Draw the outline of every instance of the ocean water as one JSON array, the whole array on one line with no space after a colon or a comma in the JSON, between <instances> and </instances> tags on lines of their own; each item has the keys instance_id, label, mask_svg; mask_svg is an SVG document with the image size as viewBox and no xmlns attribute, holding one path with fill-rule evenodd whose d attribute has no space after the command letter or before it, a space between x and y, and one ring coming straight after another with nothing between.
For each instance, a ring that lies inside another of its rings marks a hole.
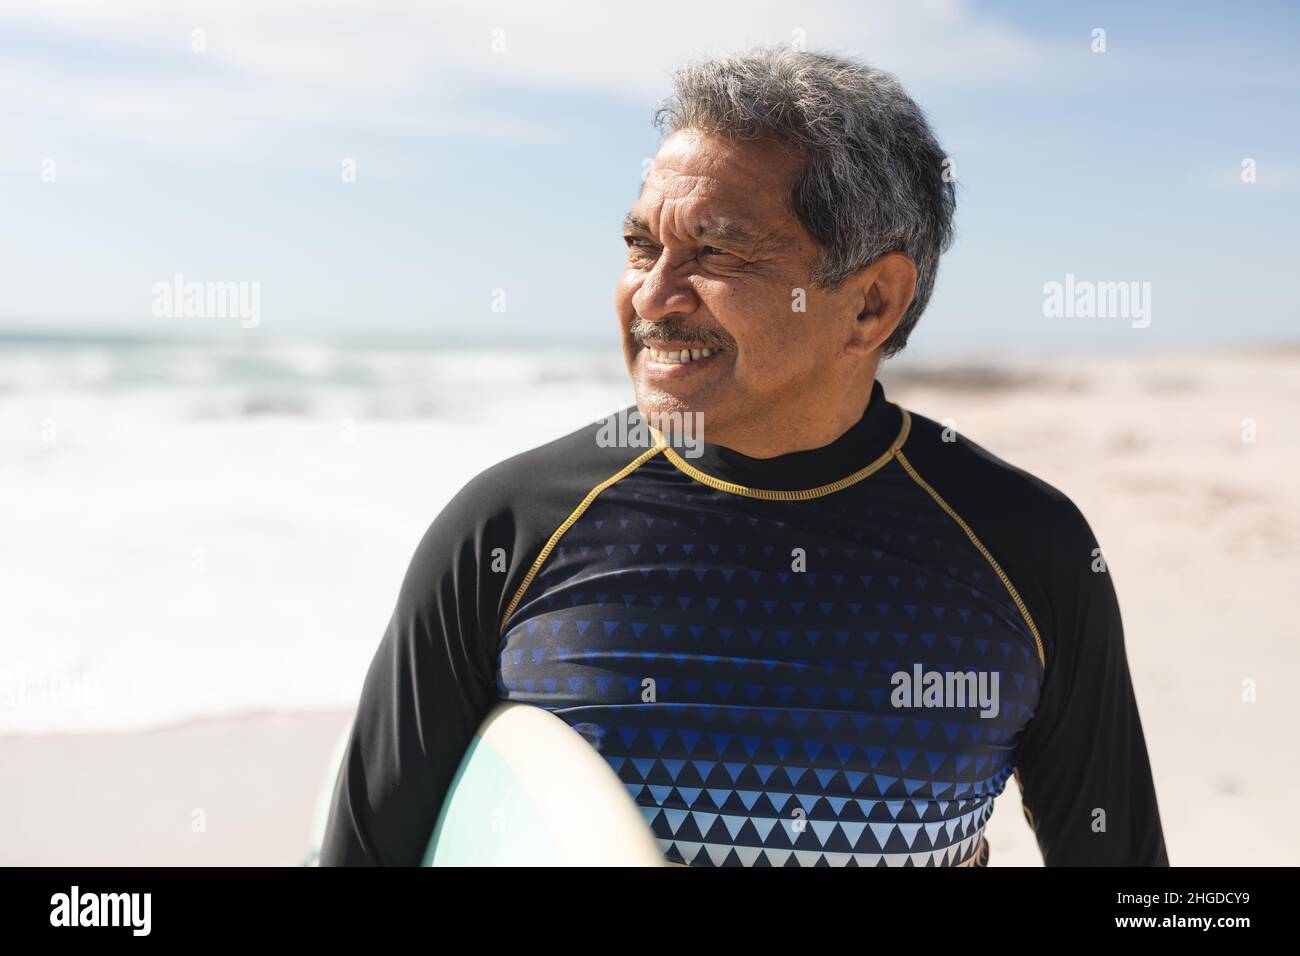
<instances>
[{"instance_id":1,"label":"ocean water","mask_svg":"<svg viewBox=\"0 0 1300 956\"><path fill-rule=\"evenodd\" d=\"M550 440L632 401L616 344L600 351L475 349L239 340L210 342L0 335L0 734L137 729L208 716L267 711L306 711L352 707L414 547L443 504L474 474L502 458Z\"/></svg>"}]
</instances>

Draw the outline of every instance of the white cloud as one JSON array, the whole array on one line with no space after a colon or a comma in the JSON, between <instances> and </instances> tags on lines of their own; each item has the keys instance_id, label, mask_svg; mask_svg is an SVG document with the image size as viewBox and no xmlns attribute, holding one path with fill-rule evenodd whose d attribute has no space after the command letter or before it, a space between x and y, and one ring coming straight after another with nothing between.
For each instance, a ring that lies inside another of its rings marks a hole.
<instances>
[{"instance_id":1,"label":"white cloud","mask_svg":"<svg viewBox=\"0 0 1300 956\"><path fill-rule=\"evenodd\" d=\"M0 20L47 41L44 55L9 56L0 70L0 107L12 120L10 138L1 148L88 136L104 142L222 153L234 147L293 152L316 136L335 141L375 132L409 136L460 135L538 141L554 136L545 118L521 112L486 112L474 94L492 90L492 103L508 102L510 91L564 91L620 97L644 110L667 91L669 74L684 59L742 48L755 42L790 42L794 30L804 30L807 48L847 51L898 72L906 82L999 82L1025 74L1042 56L1035 45L1005 26L974 18L963 2L798 3L774 12L743 4L660 3L643 7L603 2L483 3L453 0L418 7L396 0L323 0L269 4L255 0L227 0L219 5L160 0L68 1L8 0ZM204 30L205 53L191 51L195 29ZM504 52L492 51L495 29L503 32Z\"/></svg>"}]
</instances>

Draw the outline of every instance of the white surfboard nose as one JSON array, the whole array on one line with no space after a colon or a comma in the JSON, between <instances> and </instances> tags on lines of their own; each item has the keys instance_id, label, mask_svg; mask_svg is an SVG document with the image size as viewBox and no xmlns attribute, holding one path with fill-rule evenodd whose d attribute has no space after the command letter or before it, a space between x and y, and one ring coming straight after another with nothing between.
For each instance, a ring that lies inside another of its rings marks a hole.
<instances>
[{"instance_id":1,"label":"white surfboard nose","mask_svg":"<svg viewBox=\"0 0 1300 956\"><path fill-rule=\"evenodd\" d=\"M539 706L507 702L498 706L483 723L454 778L423 863L427 866L662 866L667 863L649 827L622 782L591 744L562 720Z\"/></svg>"}]
</instances>

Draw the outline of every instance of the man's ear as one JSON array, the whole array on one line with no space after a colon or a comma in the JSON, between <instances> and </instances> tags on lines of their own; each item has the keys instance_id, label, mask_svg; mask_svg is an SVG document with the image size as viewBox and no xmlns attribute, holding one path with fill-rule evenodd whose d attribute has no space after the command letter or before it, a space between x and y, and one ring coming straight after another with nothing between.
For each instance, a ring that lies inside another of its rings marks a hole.
<instances>
[{"instance_id":1,"label":"man's ear","mask_svg":"<svg viewBox=\"0 0 1300 956\"><path fill-rule=\"evenodd\" d=\"M916 267L910 258L901 253L889 253L861 271L848 281L859 290L861 304L849 348L858 352L872 352L879 348L895 330L913 300L916 284Z\"/></svg>"}]
</instances>

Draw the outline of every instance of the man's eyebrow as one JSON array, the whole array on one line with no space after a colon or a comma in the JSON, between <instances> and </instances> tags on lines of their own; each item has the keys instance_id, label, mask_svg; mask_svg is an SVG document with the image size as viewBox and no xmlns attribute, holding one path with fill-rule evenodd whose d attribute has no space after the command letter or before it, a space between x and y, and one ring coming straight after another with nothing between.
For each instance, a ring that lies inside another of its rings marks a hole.
<instances>
[{"instance_id":1,"label":"man's eyebrow","mask_svg":"<svg viewBox=\"0 0 1300 956\"><path fill-rule=\"evenodd\" d=\"M634 231L643 232L649 234L650 231L648 223L632 213L628 213L625 217L622 224L622 228L627 231Z\"/></svg>"},{"instance_id":2,"label":"man's eyebrow","mask_svg":"<svg viewBox=\"0 0 1300 956\"><path fill-rule=\"evenodd\" d=\"M710 239L716 241L755 244L758 240L756 236L750 229L736 222L722 221L698 228L694 231L694 237L698 239Z\"/></svg>"},{"instance_id":3,"label":"man's eyebrow","mask_svg":"<svg viewBox=\"0 0 1300 956\"><path fill-rule=\"evenodd\" d=\"M694 229L693 238L754 245L759 245L763 241L745 225L732 221L720 221ZM651 231L647 222L634 214L630 213L624 218L623 225L624 230L650 234Z\"/></svg>"}]
</instances>

